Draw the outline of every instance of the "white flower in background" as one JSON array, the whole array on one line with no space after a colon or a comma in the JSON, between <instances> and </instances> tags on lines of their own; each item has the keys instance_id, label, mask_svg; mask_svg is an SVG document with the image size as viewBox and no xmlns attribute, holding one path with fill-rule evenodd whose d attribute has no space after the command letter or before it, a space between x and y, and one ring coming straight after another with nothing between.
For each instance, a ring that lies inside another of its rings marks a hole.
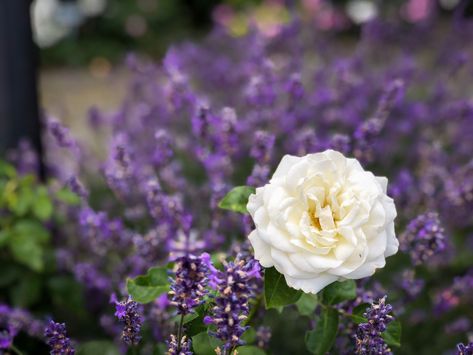
<instances>
[{"instance_id":1,"label":"white flower in background","mask_svg":"<svg viewBox=\"0 0 473 355\"><path fill-rule=\"evenodd\" d=\"M386 177L376 177L370 172L363 169L357 160L344 157L341 153L331 150L299 157L288 155L284 156L269 183L256 189L256 193L250 196L247 207L257 228L249 234L249 239L255 251L255 258L265 267L275 267L285 278L288 286L315 294L328 285L338 280L364 278L372 275L377 268L385 267L385 258L397 252L399 243L395 236L394 225L396 210L393 200L386 195L387 181Z\"/></svg>"}]
</instances>

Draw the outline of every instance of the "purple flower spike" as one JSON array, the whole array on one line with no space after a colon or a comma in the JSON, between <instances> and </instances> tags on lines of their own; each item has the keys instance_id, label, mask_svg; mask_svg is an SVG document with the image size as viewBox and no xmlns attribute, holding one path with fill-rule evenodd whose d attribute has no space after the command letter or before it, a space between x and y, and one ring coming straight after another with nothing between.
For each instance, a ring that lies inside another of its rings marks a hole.
<instances>
[{"instance_id":1,"label":"purple flower spike","mask_svg":"<svg viewBox=\"0 0 473 355\"><path fill-rule=\"evenodd\" d=\"M465 345L461 343L457 345L457 355L473 355L473 342L468 343L470 344Z\"/></svg>"},{"instance_id":2,"label":"purple flower spike","mask_svg":"<svg viewBox=\"0 0 473 355\"><path fill-rule=\"evenodd\" d=\"M142 311L140 305L136 302L132 300L130 296L124 301L117 302L112 295L112 302L114 302L116 310L115 315L124 325L121 337L126 345L131 346L139 344L141 337L140 333L143 320Z\"/></svg>"},{"instance_id":3,"label":"purple flower spike","mask_svg":"<svg viewBox=\"0 0 473 355\"><path fill-rule=\"evenodd\" d=\"M44 335L47 339L47 344L51 347L50 355L57 355L68 354L72 355L75 354L75 351L71 344L70 340L67 336L65 323L57 323L52 320L50 320L45 330Z\"/></svg>"}]
</instances>

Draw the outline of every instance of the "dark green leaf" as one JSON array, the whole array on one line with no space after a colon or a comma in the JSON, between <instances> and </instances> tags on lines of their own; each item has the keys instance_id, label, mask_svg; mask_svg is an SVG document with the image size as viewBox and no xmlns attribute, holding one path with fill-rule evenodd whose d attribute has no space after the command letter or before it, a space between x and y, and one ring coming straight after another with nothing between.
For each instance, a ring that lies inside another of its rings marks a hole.
<instances>
[{"instance_id":1,"label":"dark green leaf","mask_svg":"<svg viewBox=\"0 0 473 355\"><path fill-rule=\"evenodd\" d=\"M296 303L296 306L298 310L301 315L309 316L313 314L318 304L317 296L316 295L308 294L303 293L302 295Z\"/></svg>"},{"instance_id":2,"label":"dark green leaf","mask_svg":"<svg viewBox=\"0 0 473 355\"><path fill-rule=\"evenodd\" d=\"M116 355L120 354L119 350L114 343L106 340L99 340L97 341L91 341L83 343L79 348L76 355Z\"/></svg>"},{"instance_id":3,"label":"dark green leaf","mask_svg":"<svg viewBox=\"0 0 473 355\"><path fill-rule=\"evenodd\" d=\"M237 348L237 354L240 355L264 355L266 354L265 351L260 348L256 346L252 346L244 345L246 346L241 346Z\"/></svg>"},{"instance_id":4,"label":"dark green leaf","mask_svg":"<svg viewBox=\"0 0 473 355\"><path fill-rule=\"evenodd\" d=\"M239 186L234 188L220 201L218 206L223 209L225 209L241 213L247 213L247 207L248 199L251 194L255 193L255 188L247 186Z\"/></svg>"},{"instance_id":5,"label":"dark green leaf","mask_svg":"<svg viewBox=\"0 0 473 355\"><path fill-rule=\"evenodd\" d=\"M42 287L41 279L35 274L28 274L22 276L18 284L10 288L10 295L13 302L15 306L20 307L28 307L36 303L39 299L41 295L41 291Z\"/></svg>"},{"instance_id":6,"label":"dark green leaf","mask_svg":"<svg viewBox=\"0 0 473 355\"><path fill-rule=\"evenodd\" d=\"M221 342L215 338L211 337L206 331L204 331L192 337L192 346L196 355L216 355L215 349L221 345Z\"/></svg>"},{"instance_id":7,"label":"dark green leaf","mask_svg":"<svg viewBox=\"0 0 473 355\"><path fill-rule=\"evenodd\" d=\"M331 308L325 308L316 322L315 329L306 333L306 344L307 348L312 354L319 355L323 355L327 353L330 349L335 341L338 329L338 310Z\"/></svg>"},{"instance_id":8,"label":"dark green leaf","mask_svg":"<svg viewBox=\"0 0 473 355\"><path fill-rule=\"evenodd\" d=\"M362 303L354 308L350 317L355 323L359 324L367 321L365 317L363 315L366 311L366 310L370 305L367 303Z\"/></svg>"},{"instance_id":9,"label":"dark green leaf","mask_svg":"<svg viewBox=\"0 0 473 355\"><path fill-rule=\"evenodd\" d=\"M246 344L250 344L256 341L256 332L254 328L253 327L249 327L244 333L241 338Z\"/></svg>"},{"instance_id":10,"label":"dark green leaf","mask_svg":"<svg viewBox=\"0 0 473 355\"><path fill-rule=\"evenodd\" d=\"M386 343L390 346L400 347L401 345L401 332L402 334L401 323L398 321L392 321L392 322L388 324L386 331L382 334L382 336Z\"/></svg>"},{"instance_id":11,"label":"dark green leaf","mask_svg":"<svg viewBox=\"0 0 473 355\"><path fill-rule=\"evenodd\" d=\"M6 244L7 244L9 239L11 235L11 231L10 231L6 229L2 229L4 230L0 230L0 247L1 247Z\"/></svg>"},{"instance_id":12,"label":"dark green leaf","mask_svg":"<svg viewBox=\"0 0 473 355\"><path fill-rule=\"evenodd\" d=\"M302 296L302 292L289 287L286 283L284 276L280 274L274 267L265 269L264 284L264 290L265 304L267 309L271 308L275 308L295 303Z\"/></svg>"},{"instance_id":13,"label":"dark green leaf","mask_svg":"<svg viewBox=\"0 0 473 355\"><path fill-rule=\"evenodd\" d=\"M148 303L153 301L162 294L169 291L169 285L167 271L165 267L154 267L149 269L146 275L141 275L133 279L129 278L127 281L127 286L128 292L136 302L143 303Z\"/></svg>"},{"instance_id":14,"label":"dark green leaf","mask_svg":"<svg viewBox=\"0 0 473 355\"><path fill-rule=\"evenodd\" d=\"M321 292L321 302L326 305L330 305L337 304L344 301L349 300L356 298L356 284L354 280L348 280L341 282L335 282L331 284L324 288Z\"/></svg>"}]
</instances>

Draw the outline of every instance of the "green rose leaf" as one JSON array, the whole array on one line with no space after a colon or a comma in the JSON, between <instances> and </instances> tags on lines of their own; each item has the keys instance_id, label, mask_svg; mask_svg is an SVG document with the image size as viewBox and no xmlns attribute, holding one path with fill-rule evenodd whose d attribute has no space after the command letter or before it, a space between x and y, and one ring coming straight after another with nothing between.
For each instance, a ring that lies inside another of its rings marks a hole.
<instances>
[{"instance_id":1,"label":"green rose leaf","mask_svg":"<svg viewBox=\"0 0 473 355\"><path fill-rule=\"evenodd\" d=\"M239 186L234 188L228 192L226 196L219 202L218 207L223 209L230 210L236 212L243 213L247 213L247 209L246 206L248 202L248 199L251 194L255 193L255 188L247 186Z\"/></svg>"},{"instance_id":2,"label":"green rose leaf","mask_svg":"<svg viewBox=\"0 0 473 355\"><path fill-rule=\"evenodd\" d=\"M195 355L216 355L215 349L223 343L217 339L212 337L205 331L192 337L192 345Z\"/></svg>"},{"instance_id":3,"label":"green rose leaf","mask_svg":"<svg viewBox=\"0 0 473 355\"><path fill-rule=\"evenodd\" d=\"M296 303L303 293L288 286L283 275L278 272L274 267L265 269L264 284L264 292L265 304L267 309L280 307L295 303Z\"/></svg>"},{"instance_id":4,"label":"green rose leaf","mask_svg":"<svg viewBox=\"0 0 473 355\"><path fill-rule=\"evenodd\" d=\"M356 284L354 280L348 280L341 282L335 282L331 284L324 288L321 292L321 302L326 305L331 305L340 303L347 300L351 300L356 298Z\"/></svg>"},{"instance_id":5,"label":"green rose leaf","mask_svg":"<svg viewBox=\"0 0 473 355\"><path fill-rule=\"evenodd\" d=\"M337 310L330 307L323 310L319 318L317 319L315 329L307 332L305 341L307 349L313 354L318 355L325 355L331 348L336 338L338 327L339 316Z\"/></svg>"},{"instance_id":6,"label":"green rose leaf","mask_svg":"<svg viewBox=\"0 0 473 355\"><path fill-rule=\"evenodd\" d=\"M238 355L264 355L266 354L265 351L260 348L256 346L241 346L236 349Z\"/></svg>"},{"instance_id":7,"label":"green rose leaf","mask_svg":"<svg viewBox=\"0 0 473 355\"><path fill-rule=\"evenodd\" d=\"M401 345L401 338L402 330L401 323L398 321L392 321L392 322L388 324L387 328L383 334L382 335L383 338L386 343L390 346L400 347Z\"/></svg>"},{"instance_id":8,"label":"green rose leaf","mask_svg":"<svg viewBox=\"0 0 473 355\"><path fill-rule=\"evenodd\" d=\"M298 310L301 315L308 316L312 315L316 308L318 304L318 300L316 295L309 294L303 293L302 295L296 303L296 306Z\"/></svg>"},{"instance_id":9,"label":"green rose leaf","mask_svg":"<svg viewBox=\"0 0 473 355\"><path fill-rule=\"evenodd\" d=\"M370 306L370 304L366 303L362 303L354 308L350 317L356 324L359 324L367 321L367 320L363 315Z\"/></svg>"},{"instance_id":10,"label":"green rose leaf","mask_svg":"<svg viewBox=\"0 0 473 355\"><path fill-rule=\"evenodd\" d=\"M76 355L94 355L98 354L105 355L117 355L120 353L119 350L113 342L103 340L91 341L83 343L79 348Z\"/></svg>"},{"instance_id":11,"label":"green rose leaf","mask_svg":"<svg viewBox=\"0 0 473 355\"><path fill-rule=\"evenodd\" d=\"M163 267L153 267L148 270L146 275L141 275L134 278L127 279L127 288L128 292L136 302L143 303L148 303L153 301L162 294L169 291L169 286L167 270Z\"/></svg>"}]
</instances>

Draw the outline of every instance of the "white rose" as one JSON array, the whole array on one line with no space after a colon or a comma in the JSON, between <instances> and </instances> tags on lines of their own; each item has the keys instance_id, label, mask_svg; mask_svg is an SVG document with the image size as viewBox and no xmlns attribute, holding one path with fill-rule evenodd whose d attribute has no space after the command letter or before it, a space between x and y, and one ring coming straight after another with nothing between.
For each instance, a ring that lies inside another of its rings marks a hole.
<instances>
[{"instance_id":1,"label":"white rose","mask_svg":"<svg viewBox=\"0 0 473 355\"><path fill-rule=\"evenodd\" d=\"M397 252L399 243L395 236L394 221L397 213L393 200L386 194L387 178L374 176L371 172L364 170L356 159L346 158L341 153L331 150L299 157L288 155L284 156L269 183L256 189L256 193L251 195L247 207L257 228L249 234L249 239L254 249L256 259L265 267L275 267L285 278L288 285L305 292L316 293L328 285L338 280L364 278L372 275L377 268L385 267L385 258Z\"/></svg>"}]
</instances>

